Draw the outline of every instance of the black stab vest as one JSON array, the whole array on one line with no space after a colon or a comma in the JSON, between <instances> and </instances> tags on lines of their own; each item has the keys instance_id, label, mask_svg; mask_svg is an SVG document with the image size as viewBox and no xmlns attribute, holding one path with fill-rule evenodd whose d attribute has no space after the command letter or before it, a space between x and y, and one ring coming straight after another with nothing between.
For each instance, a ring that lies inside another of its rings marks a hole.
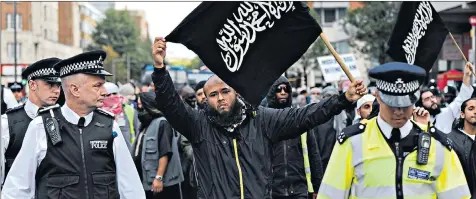
<instances>
[{"instance_id":1,"label":"black stab vest","mask_svg":"<svg viewBox=\"0 0 476 199\"><path fill-rule=\"evenodd\" d=\"M115 137L113 134L113 124L114 118L98 110L94 111L92 120L86 127L82 128L82 133L80 133L80 128L76 125L69 123L62 114L60 108L55 108L54 114L58 121L60 130L60 134L63 142L54 146L51 141L47 132L47 151L45 157L42 161L37 170L36 177L36 198L54 198L83 199L119 199L118 184L116 181L116 167L112 147L113 141ZM46 118L51 117L49 111L40 114L44 122Z\"/></svg>"},{"instance_id":2,"label":"black stab vest","mask_svg":"<svg viewBox=\"0 0 476 199\"><path fill-rule=\"evenodd\" d=\"M8 147L5 153L5 175L6 177L13 163L21 148L24 137L29 125L32 120L27 114L24 108L24 105L22 105L6 111L8 119L8 125L10 138Z\"/></svg>"}]
</instances>

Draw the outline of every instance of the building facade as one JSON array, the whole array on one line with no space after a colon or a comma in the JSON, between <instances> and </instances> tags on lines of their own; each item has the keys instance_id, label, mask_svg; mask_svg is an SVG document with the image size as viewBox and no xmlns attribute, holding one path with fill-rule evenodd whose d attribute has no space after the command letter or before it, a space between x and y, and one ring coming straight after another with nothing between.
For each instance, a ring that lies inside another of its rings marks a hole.
<instances>
[{"instance_id":1,"label":"building facade","mask_svg":"<svg viewBox=\"0 0 476 199\"><path fill-rule=\"evenodd\" d=\"M80 38L80 46L81 48L85 48L94 43L93 40L92 35L96 28L98 22L99 22L105 18L105 17L104 13L99 10L92 5L91 3L87 2L76 2L79 6L80 20L79 24Z\"/></svg>"},{"instance_id":2,"label":"building facade","mask_svg":"<svg viewBox=\"0 0 476 199\"><path fill-rule=\"evenodd\" d=\"M60 33L58 9L59 9L58 2L17 2L16 5L17 8L16 23L13 16L14 14L14 2L1 2L1 12L0 20L2 24L0 34L0 58L2 80L1 83L5 85L9 82L15 81L15 67L17 71L16 82L21 81L21 73L24 68L40 59L51 57L66 58L81 53L82 49L76 46L62 43L59 39ZM17 34L17 41L15 46L14 35L14 24L16 24ZM17 60L17 65L15 66L15 53Z\"/></svg>"},{"instance_id":3,"label":"building facade","mask_svg":"<svg viewBox=\"0 0 476 199\"><path fill-rule=\"evenodd\" d=\"M128 10L129 14L133 19L135 23L136 27L139 32L139 38L143 39L141 40L150 39L149 34L149 30L148 23L145 16L145 12L141 10Z\"/></svg>"},{"instance_id":4,"label":"building facade","mask_svg":"<svg viewBox=\"0 0 476 199\"><path fill-rule=\"evenodd\" d=\"M108 1L106 2L89 2L90 4L103 13L107 13L105 12L110 9L115 9L115 7L116 3L114 2Z\"/></svg>"}]
</instances>

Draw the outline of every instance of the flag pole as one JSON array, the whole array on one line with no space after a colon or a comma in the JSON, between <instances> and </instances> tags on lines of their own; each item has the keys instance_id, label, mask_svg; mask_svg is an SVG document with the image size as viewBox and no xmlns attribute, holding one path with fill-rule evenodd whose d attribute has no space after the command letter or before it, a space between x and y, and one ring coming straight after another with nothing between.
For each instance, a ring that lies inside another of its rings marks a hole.
<instances>
[{"instance_id":1,"label":"flag pole","mask_svg":"<svg viewBox=\"0 0 476 199\"><path fill-rule=\"evenodd\" d=\"M449 32L449 35L460 52L466 62L468 62L468 61L464 54L460 48L458 44L454 38L451 32Z\"/></svg>"},{"instance_id":2,"label":"flag pole","mask_svg":"<svg viewBox=\"0 0 476 199\"><path fill-rule=\"evenodd\" d=\"M322 32L320 35L320 37L324 42L327 47L334 57L339 64L346 75L351 82L354 82L355 80L349 69L346 65L342 59L337 53L333 47L328 40L325 34Z\"/></svg>"},{"instance_id":3,"label":"flag pole","mask_svg":"<svg viewBox=\"0 0 476 199\"><path fill-rule=\"evenodd\" d=\"M468 61L461 49L456 41L453 36L451 32L449 32L449 35L456 46L460 52L466 62L468 62ZM475 76L476 78L476 75L472 68L470 69L474 77Z\"/></svg>"}]
</instances>

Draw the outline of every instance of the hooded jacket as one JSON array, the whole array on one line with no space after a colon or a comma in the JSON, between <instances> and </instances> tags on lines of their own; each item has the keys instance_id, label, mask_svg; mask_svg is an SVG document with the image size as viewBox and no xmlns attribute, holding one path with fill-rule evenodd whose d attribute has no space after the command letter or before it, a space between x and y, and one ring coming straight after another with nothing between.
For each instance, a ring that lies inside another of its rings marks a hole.
<instances>
[{"instance_id":1,"label":"hooded jacket","mask_svg":"<svg viewBox=\"0 0 476 199\"><path fill-rule=\"evenodd\" d=\"M456 153L462 165L468 185L471 194L474 198L476 194L476 142L466 134L461 131L463 130L457 129L453 129L447 136L453 141L453 145Z\"/></svg>"},{"instance_id":2,"label":"hooded jacket","mask_svg":"<svg viewBox=\"0 0 476 199\"><path fill-rule=\"evenodd\" d=\"M164 68L159 69L155 68L152 77L155 84L156 99L158 106L172 127L188 139L192 144L195 160L198 190L197 195L199 199L237 199L241 198L252 199L271 199L272 171L272 144L284 140L296 138L309 129L326 121L331 117L339 113L345 108L353 104L346 99L344 94L331 97L316 104L311 104L301 108L272 109L259 106L251 115L247 113L245 119L230 131L213 123L206 111L193 109L182 101L175 89L171 77Z\"/></svg>"},{"instance_id":3,"label":"hooded jacket","mask_svg":"<svg viewBox=\"0 0 476 199\"><path fill-rule=\"evenodd\" d=\"M308 196L308 187L305 170L301 138L298 137L293 139L285 140L273 144L272 167L273 172L272 193L272 197L291 196ZM315 137L312 131L308 131L307 138L308 155L310 164L311 174L311 181L313 185L313 189L317 193L321 181L323 176L322 168L322 164ZM288 100L286 104L279 103L276 96L278 85L285 84L288 88L292 88L286 77L281 76L271 87L267 95L266 99L270 108L288 108L292 106L292 97L290 92L288 96Z\"/></svg>"}]
</instances>

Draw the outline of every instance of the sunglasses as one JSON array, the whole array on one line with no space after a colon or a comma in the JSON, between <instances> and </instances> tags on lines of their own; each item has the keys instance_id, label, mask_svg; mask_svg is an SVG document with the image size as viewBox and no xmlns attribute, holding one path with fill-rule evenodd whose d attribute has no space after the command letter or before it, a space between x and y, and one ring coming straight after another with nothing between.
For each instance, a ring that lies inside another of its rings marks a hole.
<instances>
[{"instance_id":1,"label":"sunglasses","mask_svg":"<svg viewBox=\"0 0 476 199\"><path fill-rule=\"evenodd\" d=\"M291 91L291 89L289 87L285 86L278 86L276 92L277 93L281 93L279 92L285 91L286 93L290 93Z\"/></svg>"},{"instance_id":2,"label":"sunglasses","mask_svg":"<svg viewBox=\"0 0 476 199\"><path fill-rule=\"evenodd\" d=\"M21 89L11 89L12 92L21 92L23 90Z\"/></svg>"}]
</instances>

